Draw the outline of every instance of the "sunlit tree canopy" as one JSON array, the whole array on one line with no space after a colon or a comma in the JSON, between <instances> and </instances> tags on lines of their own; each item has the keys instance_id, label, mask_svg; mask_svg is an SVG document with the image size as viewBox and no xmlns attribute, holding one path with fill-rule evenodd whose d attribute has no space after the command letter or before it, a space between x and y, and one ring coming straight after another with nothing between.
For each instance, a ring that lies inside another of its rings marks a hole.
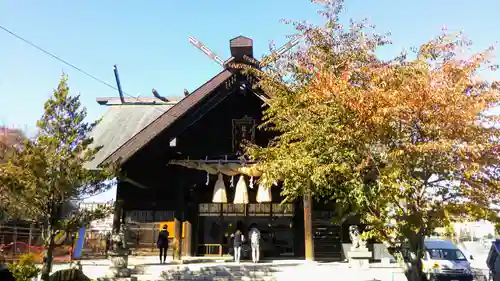
<instances>
[{"instance_id":1,"label":"sunlit tree canopy","mask_svg":"<svg viewBox=\"0 0 500 281\"><path fill-rule=\"evenodd\" d=\"M470 52L471 43L463 34L444 31L435 38L408 52L390 59L381 59L376 55L380 47L390 43L388 34L378 35L366 21L353 21L347 26L340 24L339 17L343 1L314 1L323 5L324 26L317 26L303 22L288 22L295 26L302 41L302 46L276 63L266 71L249 71L260 78L260 88L271 96L262 129L274 131L277 136L268 147L248 146L247 153L251 158L260 161L258 165L269 182L282 181L284 193L290 200L310 191L316 198L327 198L336 202L340 214L349 215L358 214L367 227L364 236L378 238L394 249L407 242L415 256L414 265L418 267L423 247L423 237L432 233L436 227L461 219L485 218L496 221L500 204L499 167L499 117L490 112L500 105L499 83L483 80L480 74L484 71L495 71L497 67L491 62L493 47L477 53Z\"/></svg>"}]
</instances>

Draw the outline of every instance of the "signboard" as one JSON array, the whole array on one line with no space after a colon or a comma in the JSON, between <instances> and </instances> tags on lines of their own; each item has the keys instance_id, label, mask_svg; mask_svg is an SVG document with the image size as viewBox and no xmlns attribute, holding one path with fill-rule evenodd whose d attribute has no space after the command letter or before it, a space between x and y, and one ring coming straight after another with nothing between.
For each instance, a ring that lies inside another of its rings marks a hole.
<instances>
[{"instance_id":1,"label":"signboard","mask_svg":"<svg viewBox=\"0 0 500 281\"><path fill-rule=\"evenodd\" d=\"M62 245L65 241L67 237L67 235L66 231L62 230L58 230L54 238L54 243L57 245Z\"/></svg>"},{"instance_id":2,"label":"signboard","mask_svg":"<svg viewBox=\"0 0 500 281\"><path fill-rule=\"evenodd\" d=\"M241 119L232 119L232 128L233 148L233 152L237 152L241 150L241 145L246 141L254 144L255 138L255 127L256 127L254 119L248 116L245 116Z\"/></svg>"}]
</instances>

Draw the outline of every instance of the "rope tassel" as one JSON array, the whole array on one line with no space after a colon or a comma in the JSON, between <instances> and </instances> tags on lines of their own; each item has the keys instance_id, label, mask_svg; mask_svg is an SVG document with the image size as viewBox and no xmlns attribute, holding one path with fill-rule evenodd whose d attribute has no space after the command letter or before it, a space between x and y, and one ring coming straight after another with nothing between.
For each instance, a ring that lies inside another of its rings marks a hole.
<instances>
[{"instance_id":1,"label":"rope tassel","mask_svg":"<svg viewBox=\"0 0 500 281\"><path fill-rule=\"evenodd\" d=\"M226 190L224 182L223 176L220 172L218 175L218 178L215 184L213 193L213 197L212 202L215 203L227 203L227 197Z\"/></svg>"}]
</instances>

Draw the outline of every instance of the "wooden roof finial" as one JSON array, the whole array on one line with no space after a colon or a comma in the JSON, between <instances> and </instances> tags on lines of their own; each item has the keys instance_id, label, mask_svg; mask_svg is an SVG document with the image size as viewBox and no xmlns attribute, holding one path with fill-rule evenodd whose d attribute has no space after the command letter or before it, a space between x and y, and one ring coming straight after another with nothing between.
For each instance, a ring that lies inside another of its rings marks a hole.
<instances>
[{"instance_id":1,"label":"wooden roof finial","mask_svg":"<svg viewBox=\"0 0 500 281\"><path fill-rule=\"evenodd\" d=\"M230 46L231 56L235 58L235 62L241 62L245 61L244 56L248 57L253 58L253 40L247 37L243 36L239 36L230 40Z\"/></svg>"}]
</instances>

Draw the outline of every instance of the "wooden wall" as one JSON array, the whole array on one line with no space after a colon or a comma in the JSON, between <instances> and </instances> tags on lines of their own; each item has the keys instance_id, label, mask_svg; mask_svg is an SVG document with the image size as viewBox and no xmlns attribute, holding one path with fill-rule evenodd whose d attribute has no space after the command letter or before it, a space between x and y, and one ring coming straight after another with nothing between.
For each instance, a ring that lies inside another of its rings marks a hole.
<instances>
[{"instance_id":1,"label":"wooden wall","mask_svg":"<svg viewBox=\"0 0 500 281\"><path fill-rule=\"evenodd\" d=\"M261 122L263 101L247 90L241 91L237 84L230 94L223 101L204 114L200 119L193 123L193 116L186 116L181 118L168 129L133 156L122 168L127 176L149 188L142 189L125 182L119 183L117 198L126 201L124 209L147 209L152 208L172 210L179 201L178 191L182 188L184 192L183 198L192 203L203 202L211 202L213 187L216 177L212 176L209 188L205 185L207 173L167 164L171 159L223 159L225 155L235 158L232 146L232 120L249 116ZM267 132L256 130L256 142L260 145L267 145L271 135ZM206 100L212 99L228 90L221 88L214 91ZM169 147L170 140L176 137L176 147ZM249 193L251 200L255 200L255 192L251 191ZM192 109L193 113L204 105L200 105ZM280 196L278 191L276 196Z\"/></svg>"}]
</instances>

